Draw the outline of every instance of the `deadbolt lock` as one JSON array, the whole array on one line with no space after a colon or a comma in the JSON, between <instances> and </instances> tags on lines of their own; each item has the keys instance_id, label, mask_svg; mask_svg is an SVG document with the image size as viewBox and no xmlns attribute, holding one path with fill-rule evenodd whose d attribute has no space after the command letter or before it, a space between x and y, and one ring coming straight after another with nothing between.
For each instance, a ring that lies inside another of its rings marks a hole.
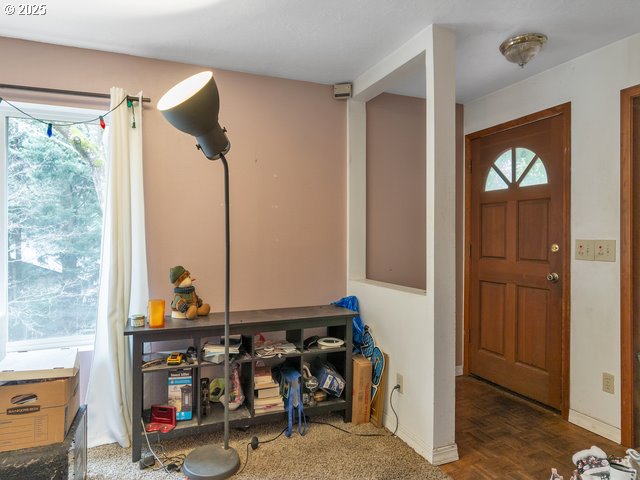
<instances>
[{"instance_id":1,"label":"deadbolt lock","mask_svg":"<svg viewBox=\"0 0 640 480\"><path fill-rule=\"evenodd\" d=\"M551 252L556 253L558 252L560 248L558 244L555 243L551 245Z\"/></svg>"}]
</instances>

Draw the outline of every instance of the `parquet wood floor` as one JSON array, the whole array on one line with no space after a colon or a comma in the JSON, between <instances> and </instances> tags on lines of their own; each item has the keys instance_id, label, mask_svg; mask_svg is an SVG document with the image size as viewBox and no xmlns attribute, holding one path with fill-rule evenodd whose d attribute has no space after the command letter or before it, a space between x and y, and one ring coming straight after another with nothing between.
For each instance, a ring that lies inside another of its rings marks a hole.
<instances>
[{"instance_id":1,"label":"parquet wood floor","mask_svg":"<svg viewBox=\"0 0 640 480\"><path fill-rule=\"evenodd\" d=\"M596 444L608 454L623 455L625 449L617 444L563 420L561 416L525 400L496 388L472 377L457 377L456 382L456 439L460 461L439 467L455 480L473 480L496 479L523 480L527 479L548 480L552 466L568 480L574 468L570 457L576 452Z\"/></svg>"}]
</instances>

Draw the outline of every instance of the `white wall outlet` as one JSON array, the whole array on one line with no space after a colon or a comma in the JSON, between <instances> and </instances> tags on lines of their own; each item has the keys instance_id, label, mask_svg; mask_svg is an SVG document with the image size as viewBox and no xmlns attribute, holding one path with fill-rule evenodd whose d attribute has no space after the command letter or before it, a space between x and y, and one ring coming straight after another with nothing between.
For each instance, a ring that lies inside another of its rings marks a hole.
<instances>
[{"instance_id":1,"label":"white wall outlet","mask_svg":"<svg viewBox=\"0 0 640 480\"><path fill-rule=\"evenodd\" d=\"M594 240L583 240L577 239L575 245L575 257L577 260L581 260L594 261Z\"/></svg>"},{"instance_id":2,"label":"white wall outlet","mask_svg":"<svg viewBox=\"0 0 640 480\"><path fill-rule=\"evenodd\" d=\"M403 392L403 377L400 373L396 373L396 385L399 385L398 392L398 393L402 394Z\"/></svg>"},{"instance_id":3,"label":"white wall outlet","mask_svg":"<svg viewBox=\"0 0 640 480\"><path fill-rule=\"evenodd\" d=\"M615 388L614 386L615 382L615 378L613 374L603 372L602 375L602 390L607 393L614 394L615 392Z\"/></svg>"},{"instance_id":4,"label":"white wall outlet","mask_svg":"<svg viewBox=\"0 0 640 480\"><path fill-rule=\"evenodd\" d=\"M594 249L594 255L596 261L602 261L615 262L616 258L616 240L595 240Z\"/></svg>"}]
</instances>

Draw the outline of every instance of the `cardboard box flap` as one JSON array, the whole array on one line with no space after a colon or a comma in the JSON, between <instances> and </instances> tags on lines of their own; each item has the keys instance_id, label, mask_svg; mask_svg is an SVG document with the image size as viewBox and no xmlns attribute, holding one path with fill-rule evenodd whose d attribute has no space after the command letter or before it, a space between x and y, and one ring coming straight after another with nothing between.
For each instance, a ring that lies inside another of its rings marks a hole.
<instances>
[{"instance_id":1,"label":"cardboard box flap","mask_svg":"<svg viewBox=\"0 0 640 480\"><path fill-rule=\"evenodd\" d=\"M61 378L74 376L79 371L79 360L77 348L58 348L52 349L22 352L9 352L0 363L0 382L27 380L34 380L52 378Z\"/></svg>"}]
</instances>

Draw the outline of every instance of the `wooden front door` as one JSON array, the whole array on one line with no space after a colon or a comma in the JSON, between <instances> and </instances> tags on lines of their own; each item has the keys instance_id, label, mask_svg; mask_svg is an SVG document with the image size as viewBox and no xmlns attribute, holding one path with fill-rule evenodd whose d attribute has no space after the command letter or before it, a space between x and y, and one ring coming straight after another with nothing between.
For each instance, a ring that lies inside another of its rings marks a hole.
<instances>
[{"instance_id":1,"label":"wooden front door","mask_svg":"<svg viewBox=\"0 0 640 480\"><path fill-rule=\"evenodd\" d=\"M468 372L559 410L563 410L563 337L568 334L563 327L564 298L566 294L568 247L568 184L568 106L562 106L469 136L468 143L471 164L470 187L470 285L468 343Z\"/></svg>"}]
</instances>

